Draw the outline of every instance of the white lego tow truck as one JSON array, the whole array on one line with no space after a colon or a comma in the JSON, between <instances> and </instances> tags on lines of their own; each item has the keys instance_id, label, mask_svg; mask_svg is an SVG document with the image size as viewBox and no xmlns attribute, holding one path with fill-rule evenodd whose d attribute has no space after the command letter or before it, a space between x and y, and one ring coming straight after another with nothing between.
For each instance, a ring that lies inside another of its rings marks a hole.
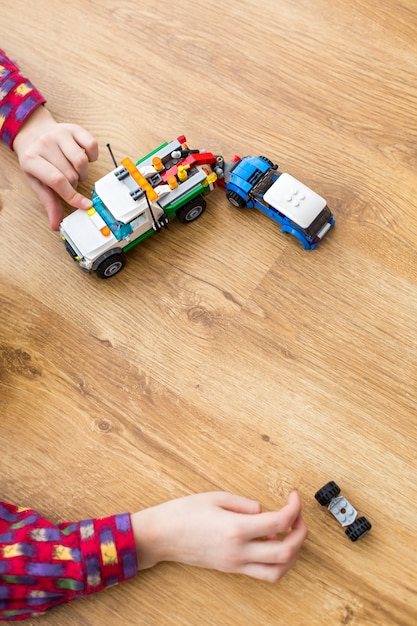
<instances>
[{"instance_id":1,"label":"white lego tow truck","mask_svg":"<svg viewBox=\"0 0 417 626\"><path fill-rule=\"evenodd\" d=\"M88 272L94 271L100 279L112 277L124 267L128 250L167 225L174 216L182 223L189 223L200 217L206 207L205 195L214 189L218 174L222 175L224 164L223 158L208 152L188 149L185 136L181 136L173 141L165 143L135 163L127 157L112 171L96 182L92 195L92 207L88 210L75 210L60 223L60 234L67 250L79 267Z\"/></svg>"}]
</instances>

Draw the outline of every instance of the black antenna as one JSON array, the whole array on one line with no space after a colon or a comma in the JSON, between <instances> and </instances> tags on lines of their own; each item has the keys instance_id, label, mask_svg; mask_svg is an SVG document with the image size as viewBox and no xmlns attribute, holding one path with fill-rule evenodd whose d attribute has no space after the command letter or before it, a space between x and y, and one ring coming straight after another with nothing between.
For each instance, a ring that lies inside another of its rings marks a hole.
<instances>
[{"instance_id":1,"label":"black antenna","mask_svg":"<svg viewBox=\"0 0 417 626\"><path fill-rule=\"evenodd\" d=\"M113 161L115 168L119 167L116 161L111 148L110 143L107 143L106 145L109 151L111 157Z\"/></svg>"},{"instance_id":2,"label":"black antenna","mask_svg":"<svg viewBox=\"0 0 417 626\"><path fill-rule=\"evenodd\" d=\"M162 228L158 222L156 220L154 214L152 210L151 204L147 194L146 190L143 190L145 194L146 201L151 215L153 221L154 229L157 232L159 232Z\"/></svg>"}]
</instances>

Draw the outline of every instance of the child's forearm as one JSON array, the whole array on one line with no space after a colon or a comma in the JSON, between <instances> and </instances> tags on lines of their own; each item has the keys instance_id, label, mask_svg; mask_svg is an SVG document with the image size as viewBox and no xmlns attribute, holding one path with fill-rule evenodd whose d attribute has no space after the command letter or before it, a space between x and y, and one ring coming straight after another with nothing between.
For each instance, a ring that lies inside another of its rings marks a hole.
<instances>
[{"instance_id":1,"label":"child's forearm","mask_svg":"<svg viewBox=\"0 0 417 626\"><path fill-rule=\"evenodd\" d=\"M71 523L54 524L33 510L22 508L0 501L0 585L2 592L0 607L0 620L20 620L32 617L62 603L99 591L110 585L127 580L137 573L136 552L129 513Z\"/></svg>"}]
</instances>

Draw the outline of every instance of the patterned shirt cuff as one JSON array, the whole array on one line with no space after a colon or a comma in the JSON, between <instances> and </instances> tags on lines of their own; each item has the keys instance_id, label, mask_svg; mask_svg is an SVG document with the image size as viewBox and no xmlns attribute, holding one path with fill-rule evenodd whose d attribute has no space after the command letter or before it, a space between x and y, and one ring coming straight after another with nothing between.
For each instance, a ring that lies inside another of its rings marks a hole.
<instances>
[{"instance_id":1,"label":"patterned shirt cuff","mask_svg":"<svg viewBox=\"0 0 417 626\"><path fill-rule=\"evenodd\" d=\"M84 568L85 583L84 594L91 594L104 588L124 581L135 576L138 570L135 544L131 522L130 514L125 513L100 519L92 519L83 521L79 523L80 541L80 546Z\"/></svg>"},{"instance_id":2,"label":"patterned shirt cuff","mask_svg":"<svg viewBox=\"0 0 417 626\"><path fill-rule=\"evenodd\" d=\"M27 118L42 104L46 102L45 98L41 94L28 79L20 74L17 66L9 62L0 55L0 140L4 142L8 147L12 149L14 139Z\"/></svg>"}]
</instances>

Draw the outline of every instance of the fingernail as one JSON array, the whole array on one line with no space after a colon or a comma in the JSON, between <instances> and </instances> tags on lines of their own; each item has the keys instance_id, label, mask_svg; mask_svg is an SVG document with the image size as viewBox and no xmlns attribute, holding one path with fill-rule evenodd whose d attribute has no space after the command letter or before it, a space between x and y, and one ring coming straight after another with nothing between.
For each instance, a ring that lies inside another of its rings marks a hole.
<instances>
[{"instance_id":1,"label":"fingernail","mask_svg":"<svg viewBox=\"0 0 417 626\"><path fill-rule=\"evenodd\" d=\"M90 209L92 205L91 201L86 198L83 198L80 204L81 204L81 208L85 210Z\"/></svg>"}]
</instances>

